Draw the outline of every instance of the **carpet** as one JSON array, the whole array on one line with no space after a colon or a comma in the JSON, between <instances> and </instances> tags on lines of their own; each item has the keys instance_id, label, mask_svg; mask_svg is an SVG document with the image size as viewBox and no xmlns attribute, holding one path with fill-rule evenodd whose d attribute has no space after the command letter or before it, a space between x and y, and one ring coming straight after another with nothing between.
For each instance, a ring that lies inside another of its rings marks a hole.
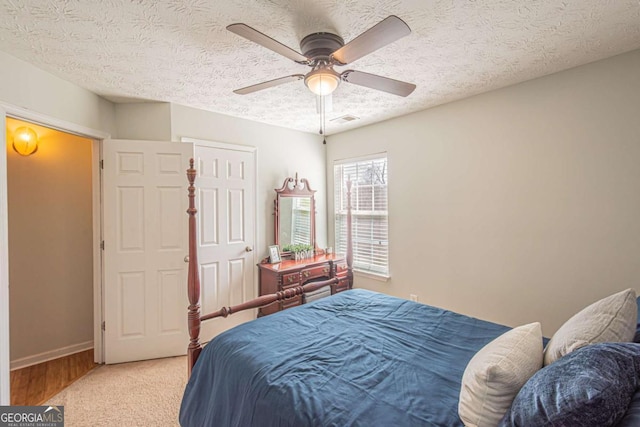
<instances>
[{"instance_id":1,"label":"carpet","mask_svg":"<svg viewBox=\"0 0 640 427\"><path fill-rule=\"evenodd\" d=\"M43 404L64 406L65 427L138 426L178 426L178 413L187 378L187 365L186 356L110 365L100 365Z\"/></svg>"}]
</instances>

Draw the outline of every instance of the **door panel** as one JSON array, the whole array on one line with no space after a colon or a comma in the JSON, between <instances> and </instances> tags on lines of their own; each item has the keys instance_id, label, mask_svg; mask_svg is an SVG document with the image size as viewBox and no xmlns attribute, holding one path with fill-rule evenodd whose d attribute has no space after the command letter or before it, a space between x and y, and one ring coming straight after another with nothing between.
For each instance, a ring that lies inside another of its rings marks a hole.
<instances>
[{"instance_id":1,"label":"door panel","mask_svg":"<svg viewBox=\"0 0 640 427\"><path fill-rule=\"evenodd\" d=\"M229 244L245 242L244 227L245 222L243 200L244 202L244 192L240 189L232 189L228 191L228 208L229 212L228 219L228 227L229 235L228 242Z\"/></svg>"},{"instance_id":2,"label":"door panel","mask_svg":"<svg viewBox=\"0 0 640 427\"><path fill-rule=\"evenodd\" d=\"M185 354L188 337L186 325L186 265L183 260L188 251L187 180L185 174L194 147L190 144L165 142L108 140L103 145L104 171L103 175L104 213L104 275L105 363L115 363Z\"/></svg>"},{"instance_id":3,"label":"door panel","mask_svg":"<svg viewBox=\"0 0 640 427\"><path fill-rule=\"evenodd\" d=\"M208 212L208 221L199 221L200 237L199 242L200 246L207 246L216 245L219 243L218 236L218 214L217 216L218 208L218 193L217 189L199 189L198 193L200 201L200 212Z\"/></svg>"},{"instance_id":4,"label":"door panel","mask_svg":"<svg viewBox=\"0 0 640 427\"><path fill-rule=\"evenodd\" d=\"M159 289L160 293L159 297L161 317L160 330L160 334L172 334L179 333L185 321L185 311L184 307L180 307L175 302L184 299L184 287L183 274L182 270L167 270L159 272Z\"/></svg>"},{"instance_id":5,"label":"door panel","mask_svg":"<svg viewBox=\"0 0 640 427\"><path fill-rule=\"evenodd\" d=\"M145 277L144 272L137 272L118 273L118 302L122 306L118 308L118 314L119 338L131 338L144 337L145 333L145 315L144 310L139 310L138 307L144 307L146 299L145 294Z\"/></svg>"}]
</instances>

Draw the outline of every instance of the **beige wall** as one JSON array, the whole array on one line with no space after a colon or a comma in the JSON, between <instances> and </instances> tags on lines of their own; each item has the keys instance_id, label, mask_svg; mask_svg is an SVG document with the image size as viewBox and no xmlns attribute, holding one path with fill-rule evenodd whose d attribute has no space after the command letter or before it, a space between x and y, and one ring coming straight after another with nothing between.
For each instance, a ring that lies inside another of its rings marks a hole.
<instances>
[{"instance_id":1,"label":"beige wall","mask_svg":"<svg viewBox=\"0 0 640 427\"><path fill-rule=\"evenodd\" d=\"M157 103L146 102L142 103L115 104L116 130L116 134L115 138L122 139L136 140L167 141L171 140L171 103Z\"/></svg>"},{"instance_id":2,"label":"beige wall","mask_svg":"<svg viewBox=\"0 0 640 427\"><path fill-rule=\"evenodd\" d=\"M91 150L93 141L29 124L38 133L40 140L38 151L29 157L19 155L7 144L7 166L9 241L10 353L11 361L93 341L93 265ZM7 141L11 142L14 129L26 123L12 119L7 119Z\"/></svg>"},{"instance_id":3,"label":"beige wall","mask_svg":"<svg viewBox=\"0 0 640 427\"><path fill-rule=\"evenodd\" d=\"M460 101L330 137L327 154L328 189L333 187L332 166L334 160L387 150L389 159L390 243L391 280L386 283L356 276L356 285L408 298L413 292L423 302L513 326L532 321L541 320L546 335L552 334L571 314L592 301L629 286L640 292L640 50L616 57Z\"/></svg>"}]
</instances>

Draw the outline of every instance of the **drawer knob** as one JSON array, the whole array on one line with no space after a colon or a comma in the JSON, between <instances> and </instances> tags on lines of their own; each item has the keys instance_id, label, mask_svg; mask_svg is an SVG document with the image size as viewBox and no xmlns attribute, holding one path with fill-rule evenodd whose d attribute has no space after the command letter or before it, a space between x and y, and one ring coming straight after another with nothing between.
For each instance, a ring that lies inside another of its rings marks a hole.
<instances>
[{"instance_id":1,"label":"drawer knob","mask_svg":"<svg viewBox=\"0 0 640 427\"><path fill-rule=\"evenodd\" d=\"M309 273L308 271L304 271L303 274L305 277L309 277Z\"/></svg>"}]
</instances>

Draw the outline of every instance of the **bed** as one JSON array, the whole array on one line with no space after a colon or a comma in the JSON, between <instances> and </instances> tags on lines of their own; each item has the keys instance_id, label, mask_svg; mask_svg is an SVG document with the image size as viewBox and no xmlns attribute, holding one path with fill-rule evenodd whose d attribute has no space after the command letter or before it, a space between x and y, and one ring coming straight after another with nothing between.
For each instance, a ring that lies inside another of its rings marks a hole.
<instances>
[{"instance_id":1,"label":"bed","mask_svg":"<svg viewBox=\"0 0 640 427\"><path fill-rule=\"evenodd\" d=\"M190 246L188 319L191 339L188 347L189 380L183 397L179 420L182 426L464 426L459 413L462 386L470 365L488 346L519 329L493 323L442 309L362 289L353 289L245 323L219 335L203 348L199 341L200 322L315 291L323 286L335 287L336 280L313 283L261 297L236 307L227 307L207 315L199 314L199 285L194 241ZM558 406L560 397L547 393L541 399L522 392L537 394L551 381L561 378L559 389L573 381L562 379L563 364L600 378L611 365L616 382L622 377L627 395L601 398L608 406L614 407L616 423L592 425L640 426L640 393L634 393L640 384L640 344L597 344L588 348L606 353L603 360L613 354L618 359L593 365L600 354L584 354L581 362L564 357L550 368L562 371L559 375L551 369L536 368L539 371L526 384L536 379L536 386L523 387L499 425L535 425L522 421L522 412L513 413L518 401L525 406L524 412L540 408L525 408L532 401L556 407L563 419L575 409ZM189 168L190 236L195 236L194 178L193 162ZM636 327L638 301L633 293ZM602 388L606 392L615 388L608 383ZM585 415L584 408L577 408L578 417ZM541 331L537 344L542 355ZM582 356L583 350L575 350L572 355ZM555 425L577 425L558 421ZM538 375L546 369L551 375ZM346 254L351 268L351 253ZM591 393L591 383L584 387Z\"/></svg>"},{"instance_id":2,"label":"bed","mask_svg":"<svg viewBox=\"0 0 640 427\"><path fill-rule=\"evenodd\" d=\"M461 425L457 412L458 393L464 368L475 352L509 328L440 309L360 289L353 289L318 301L261 318L223 333L204 348L185 393L180 421L184 426L209 425L337 426L356 425L435 425L448 426ZM203 398L201 390L209 388L210 392Z\"/></svg>"}]
</instances>

